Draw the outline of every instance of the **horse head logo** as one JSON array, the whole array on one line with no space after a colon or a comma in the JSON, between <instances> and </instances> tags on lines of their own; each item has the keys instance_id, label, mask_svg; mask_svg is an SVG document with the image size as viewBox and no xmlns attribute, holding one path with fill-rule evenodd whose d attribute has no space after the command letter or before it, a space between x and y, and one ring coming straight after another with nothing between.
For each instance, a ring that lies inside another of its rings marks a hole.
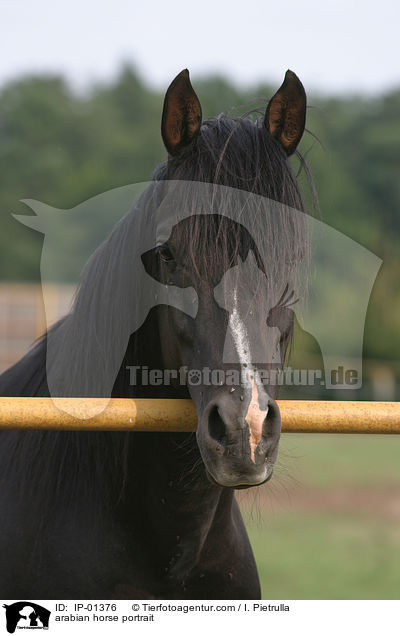
<instances>
[{"instance_id":1,"label":"horse head logo","mask_svg":"<svg viewBox=\"0 0 400 636\"><path fill-rule=\"evenodd\" d=\"M3 606L6 611L6 626L9 633L13 634L17 628L17 627L43 629L48 629L50 616L51 612L45 608L33 602L21 601L8 605L4 604Z\"/></svg>"},{"instance_id":2,"label":"horse head logo","mask_svg":"<svg viewBox=\"0 0 400 636\"><path fill-rule=\"evenodd\" d=\"M312 334L320 345L328 388L332 388L331 371L346 358L352 358L353 368L358 370L359 383L355 386L338 385L333 388L358 388L361 384L363 331L368 300L381 260L370 252L339 232L302 212L261 196L214 184L170 181L162 184L163 197L157 201L159 184L155 182L129 185L99 195L69 210L55 209L37 201L25 200L37 216L16 216L18 220L44 234L41 268L43 294L48 327L62 317L55 311L48 284L64 281L67 274L77 282L91 272L96 289L83 300L82 330L69 330L71 313L62 324L63 333L61 354L59 332L50 330L47 337L47 379L51 396L107 396L101 410L107 405L131 335L142 325L153 306L162 304L171 305L195 318L198 307L197 293L193 287L170 286L160 282L146 270L142 256L167 240L178 222L195 214L221 214L240 224L249 232L255 247L249 250L246 258L227 271L214 291L215 301L229 312L229 322L224 345L223 363L247 359L255 363L282 363L279 341L296 314L300 328ZM294 215L301 215L301 222L309 225L314 271L310 281L307 302L298 285L298 272L292 264L300 260L293 247L281 240ZM267 231L254 236L251 218L256 213L265 220ZM341 304L335 297L335 287L343 288L341 296L347 301ZM65 236L71 236L71 226L76 237L75 243L66 245ZM82 364L82 350L90 366ZM68 411L71 405L66 403L58 407Z\"/></svg>"}]
</instances>

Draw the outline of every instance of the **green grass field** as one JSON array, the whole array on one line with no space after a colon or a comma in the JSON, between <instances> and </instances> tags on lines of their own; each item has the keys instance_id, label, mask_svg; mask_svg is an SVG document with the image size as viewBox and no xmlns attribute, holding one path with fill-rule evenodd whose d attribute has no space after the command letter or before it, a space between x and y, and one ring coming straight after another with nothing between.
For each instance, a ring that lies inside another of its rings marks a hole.
<instances>
[{"instance_id":1,"label":"green grass field","mask_svg":"<svg viewBox=\"0 0 400 636\"><path fill-rule=\"evenodd\" d=\"M400 436L316 435L288 435L283 436L279 461L272 481L261 488L244 492L241 496L241 504L258 565L264 599L400 599Z\"/></svg>"}]
</instances>

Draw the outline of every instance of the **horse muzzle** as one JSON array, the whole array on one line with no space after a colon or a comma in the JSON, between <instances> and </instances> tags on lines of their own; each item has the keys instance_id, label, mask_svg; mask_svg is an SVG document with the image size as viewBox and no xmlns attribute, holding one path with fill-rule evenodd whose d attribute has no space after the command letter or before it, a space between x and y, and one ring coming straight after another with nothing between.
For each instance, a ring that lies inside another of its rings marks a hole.
<instances>
[{"instance_id":1,"label":"horse muzzle","mask_svg":"<svg viewBox=\"0 0 400 636\"><path fill-rule=\"evenodd\" d=\"M235 488L244 488L262 484L271 478L278 450L281 428L281 420L279 408L275 400L269 397L264 409L260 409L256 401L251 397L246 403L232 393L225 392L208 402L201 417L197 431L197 440L209 480L221 486Z\"/></svg>"}]
</instances>

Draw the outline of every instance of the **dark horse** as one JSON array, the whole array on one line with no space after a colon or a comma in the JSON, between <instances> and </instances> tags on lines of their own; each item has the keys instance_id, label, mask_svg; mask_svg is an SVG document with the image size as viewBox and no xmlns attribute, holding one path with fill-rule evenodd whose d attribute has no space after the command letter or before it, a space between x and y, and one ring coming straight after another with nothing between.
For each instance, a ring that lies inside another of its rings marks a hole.
<instances>
[{"instance_id":1,"label":"dark horse","mask_svg":"<svg viewBox=\"0 0 400 636\"><path fill-rule=\"evenodd\" d=\"M112 389L113 397L191 397L198 413L197 433L157 433L38 431L2 431L0 438L0 596L4 598L156 598L219 599L260 598L260 587L256 564L233 490L262 484L272 476L282 426L273 388L267 390L257 377L258 369L269 365L268 342L262 338L268 321L260 290L263 284L276 291L270 307L288 291L287 272L294 271L307 249L304 207L299 188L287 160L295 152L305 127L306 96L301 82L291 70L259 119L219 117L202 122L200 103L185 69L176 77L166 93L162 121L162 136L169 158L154 174L160 201L167 183L207 184L257 196L301 212L282 224L256 208L246 226L226 214L192 215L180 220L166 239L143 254L142 261L147 274L167 287L196 290L197 306L193 316L165 302L152 307L136 332L131 327L127 345L115 368ZM26 356L2 375L0 390L2 396L99 395L85 385L92 361L105 368L111 358L113 340L125 315L117 309L120 296L125 302L130 293L120 288L116 273L142 238L130 230L139 218L143 227L153 219L155 199L144 192L137 206L121 220L89 261L83 274L72 311L52 329ZM132 382L126 368L145 365L150 369L225 369L223 354L229 325L237 370L252 370L249 383L227 382L147 386ZM80 362L73 371L75 387L50 390L46 369L47 343L52 338L52 357L62 366L67 334L68 347L80 351ZM259 287L245 284L245 301L241 303L235 292L223 295L223 281L230 283L241 267L252 271ZM269 322L279 329L280 360L284 359L294 324L287 311L279 322L279 301ZM256 242L263 239L270 257L270 270L266 269ZM109 341L103 342L96 331L101 320ZM113 315L109 328L104 319L106 306ZM252 329L247 330L244 314L248 309ZM190 206L191 187L186 191Z\"/></svg>"}]
</instances>

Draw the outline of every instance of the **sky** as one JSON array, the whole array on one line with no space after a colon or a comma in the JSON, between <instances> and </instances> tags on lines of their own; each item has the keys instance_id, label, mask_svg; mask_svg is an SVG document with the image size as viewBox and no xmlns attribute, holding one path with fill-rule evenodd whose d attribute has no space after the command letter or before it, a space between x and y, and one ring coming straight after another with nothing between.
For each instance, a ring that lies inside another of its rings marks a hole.
<instances>
[{"instance_id":1,"label":"sky","mask_svg":"<svg viewBox=\"0 0 400 636\"><path fill-rule=\"evenodd\" d=\"M81 90L98 81L107 81L116 74L123 62L133 63L145 81L153 87L166 88L173 77L183 68L189 68L192 78L221 72L238 85L249 86L262 82L280 83L287 68L294 70L302 80L307 89L324 93L347 94L352 93L377 94L400 86L400 56L399 33L400 3L396 0L288 0L284 2L264 0L240 1L203 0L191 3L178 0L111 0L107 2L88 0L0 0L0 89L8 80L27 73L63 73L75 87Z\"/></svg>"}]
</instances>

